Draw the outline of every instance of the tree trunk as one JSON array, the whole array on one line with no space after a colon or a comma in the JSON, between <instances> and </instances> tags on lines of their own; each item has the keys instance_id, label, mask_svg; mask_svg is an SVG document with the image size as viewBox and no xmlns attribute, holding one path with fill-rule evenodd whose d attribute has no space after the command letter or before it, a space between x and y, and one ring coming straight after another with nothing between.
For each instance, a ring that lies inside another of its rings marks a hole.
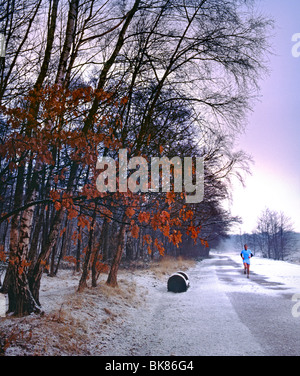
<instances>
[{"instance_id":1,"label":"tree trunk","mask_svg":"<svg viewBox=\"0 0 300 376\"><path fill-rule=\"evenodd\" d=\"M60 242L56 241L56 245L54 246L52 250L51 257L49 273L49 277L53 277L55 276L54 272L55 268L55 259L59 243Z\"/></svg>"},{"instance_id":2,"label":"tree trunk","mask_svg":"<svg viewBox=\"0 0 300 376\"><path fill-rule=\"evenodd\" d=\"M80 264L81 248L81 235L82 237L81 231L81 227L79 226L77 226L78 234L77 242L76 257L76 272L79 272L80 270Z\"/></svg>"},{"instance_id":3,"label":"tree trunk","mask_svg":"<svg viewBox=\"0 0 300 376\"><path fill-rule=\"evenodd\" d=\"M40 313L40 308L31 294L28 283L26 272L28 266L27 261L27 251L29 238L26 237L25 224L28 218L24 218L25 212L21 222L21 230L19 230L20 218L20 213L17 214L12 217L10 235L10 245L9 264L3 285L3 292L7 292L9 301L8 312L18 316L27 315L33 312ZM15 191L14 206L16 208L20 207L22 203L23 189L23 185L25 169L24 166L19 166L16 187Z\"/></svg>"},{"instance_id":4,"label":"tree trunk","mask_svg":"<svg viewBox=\"0 0 300 376\"><path fill-rule=\"evenodd\" d=\"M51 54L54 40L55 32L57 17L57 13L59 0L53 0L52 6L52 10L51 8L51 4L50 2L49 15L49 19L48 30L47 41L44 58L43 63L41 67L40 72L35 84L35 88L39 89L42 85L46 76L47 76L48 68L49 67Z\"/></svg>"},{"instance_id":5,"label":"tree trunk","mask_svg":"<svg viewBox=\"0 0 300 376\"><path fill-rule=\"evenodd\" d=\"M39 300L39 295L40 283L42 275L43 270L48 260L52 250L56 243L61 223L62 220L65 214L65 210L61 209L55 213L53 222L48 239L43 248L34 267L29 269L28 276L29 286L33 296L36 302L40 305Z\"/></svg>"},{"instance_id":6,"label":"tree trunk","mask_svg":"<svg viewBox=\"0 0 300 376\"><path fill-rule=\"evenodd\" d=\"M26 265L34 210L33 206L24 210L21 220L20 234L18 227L20 217L19 213L13 217L12 221L10 237L10 262L5 279L4 286L8 293L9 301L9 312L12 312L16 315L30 314L32 312L36 312L40 310L29 289L26 272L28 265ZM54 36L58 0L55 0L53 5L45 58L43 64L43 68L40 73L35 85L36 88L41 86L47 73ZM25 169L23 164L18 170L18 175L15 196L14 208L21 207L23 192L23 186L25 179ZM37 166L31 182L31 187L28 187L29 195L29 200L35 197L36 193L36 185L38 177ZM41 0L38 4L34 17L41 3ZM39 109L35 105L35 113Z\"/></svg>"},{"instance_id":7,"label":"tree trunk","mask_svg":"<svg viewBox=\"0 0 300 376\"><path fill-rule=\"evenodd\" d=\"M106 220L105 219L102 225L100 237L98 246L95 248L92 259L92 287L96 287L97 285L97 280L99 276L99 274L97 274L97 263L99 254L103 244L103 239L102 235L105 229Z\"/></svg>"},{"instance_id":8,"label":"tree trunk","mask_svg":"<svg viewBox=\"0 0 300 376\"><path fill-rule=\"evenodd\" d=\"M102 225L100 237L99 241L99 245L95 250L93 257L92 270L92 287L96 287L97 285L97 279L99 278L100 272L98 274L96 268L99 254L102 249L102 262L106 261L107 257L104 254L106 248L107 250L107 240L108 236L107 236L109 228L109 224L106 218L104 221Z\"/></svg>"},{"instance_id":9,"label":"tree trunk","mask_svg":"<svg viewBox=\"0 0 300 376\"><path fill-rule=\"evenodd\" d=\"M111 225L107 220L106 223L105 230L106 231L102 232L102 239L103 237L102 246L103 262L106 262L110 257L108 249L109 248L108 245L109 234L111 230Z\"/></svg>"},{"instance_id":10,"label":"tree trunk","mask_svg":"<svg viewBox=\"0 0 300 376\"><path fill-rule=\"evenodd\" d=\"M32 313L41 313L41 307L37 303L34 298L30 290L27 279L26 274L23 269L22 272L22 266L18 265L20 267L15 267L9 275L8 292L7 290L9 302L8 312L13 314L15 316L21 316L28 315Z\"/></svg>"},{"instance_id":11,"label":"tree trunk","mask_svg":"<svg viewBox=\"0 0 300 376\"><path fill-rule=\"evenodd\" d=\"M49 275L50 277L54 277L56 275L55 268L55 260L56 256L59 251L59 242L57 238L56 244L57 245L53 247L51 257L50 271ZM65 229L61 243L60 251L61 250L62 252L63 244L64 244L67 224L68 218L67 220L67 215L66 215L63 223L62 230ZM61 256L61 251L60 254ZM60 255L59 257L61 257Z\"/></svg>"},{"instance_id":12,"label":"tree trunk","mask_svg":"<svg viewBox=\"0 0 300 376\"><path fill-rule=\"evenodd\" d=\"M69 3L69 7L68 20L66 29L65 40L58 67L58 69L55 83L61 86L63 86L66 71L67 67L67 62L69 58L71 49L75 36L78 10L79 0L71 0Z\"/></svg>"},{"instance_id":13,"label":"tree trunk","mask_svg":"<svg viewBox=\"0 0 300 376\"><path fill-rule=\"evenodd\" d=\"M38 212L35 218L35 225L31 239L29 252L28 255L28 261L31 262L35 262L38 252L40 234L44 225L44 215L45 205L40 205Z\"/></svg>"},{"instance_id":14,"label":"tree trunk","mask_svg":"<svg viewBox=\"0 0 300 376\"><path fill-rule=\"evenodd\" d=\"M124 240L126 228L126 224L122 223L119 233L117 246L117 250L112 263L108 277L106 284L112 287L116 287L118 285L117 280L117 274L121 260L124 246Z\"/></svg>"},{"instance_id":15,"label":"tree trunk","mask_svg":"<svg viewBox=\"0 0 300 376\"><path fill-rule=\"evenodd\" d=\"M89 266L92 253L93 246L93 242L94 228L96 216L96 211L97 205L95 204L91 226L89 234L88 247L85 257L82 274L81 277L78 288L78 292L81 292L86 286L87 288L87 279L89 270Z\"/></svg>"}]
</instances>

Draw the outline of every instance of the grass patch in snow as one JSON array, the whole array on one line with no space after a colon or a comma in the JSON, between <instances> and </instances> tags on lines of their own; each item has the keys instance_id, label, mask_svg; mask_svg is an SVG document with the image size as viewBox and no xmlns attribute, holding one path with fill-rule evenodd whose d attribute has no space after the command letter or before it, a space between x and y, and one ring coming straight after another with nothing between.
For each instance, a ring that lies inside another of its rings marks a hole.
<instances>
[{"instance_id":1,"label":"grass patch in snow","mask_svg":"<svg viewBox=\"0 0 300 376\"><path fill-rule=\"evenodd\" d=\"M169 276L178 271L185 271L195 266L196 262L195 260L190 260L184 259L181 257L176 258L168 256L165 256L160 262L156 262L151 264L150 270L154 273L155 277L160 278L158 279L166 278L164 277Z\"/></svg>"}]
</instances>

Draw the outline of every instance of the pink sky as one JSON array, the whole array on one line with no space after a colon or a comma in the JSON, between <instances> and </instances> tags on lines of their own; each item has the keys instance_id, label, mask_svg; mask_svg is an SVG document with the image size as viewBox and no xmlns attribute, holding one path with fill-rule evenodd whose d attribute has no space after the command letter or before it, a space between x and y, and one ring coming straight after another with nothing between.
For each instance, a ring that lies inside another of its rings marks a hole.
<instances>
[{"instance_id":1,"label":"pink sky","mask_svg":"<svg viewBox=\"0 0 300 376\"><path fill-rule=\"evenodd\" d=\"M261 100L255 106L249 118L248 128L237 144L237 149L242 149L254 157L255 164L252 168L252 176L248 176L246 180L246 188L242 188L238 183L235 187L233 197L232 214L241 216L244 222L241 227L241 231L251 232L255 227L257 218L265 208L283 212L290 217L294 225L294 230L300 232L300 81L300 58L293 57L292 52L293 43L292 36L300 31L300 0L258 0L257 4L264 14L271 16L275 22L274 37L269 41L272 43L275 56L271 56L269 77L261 81ZM236 228L237 233L240 229Z\"/></svg>"}]
</instances>

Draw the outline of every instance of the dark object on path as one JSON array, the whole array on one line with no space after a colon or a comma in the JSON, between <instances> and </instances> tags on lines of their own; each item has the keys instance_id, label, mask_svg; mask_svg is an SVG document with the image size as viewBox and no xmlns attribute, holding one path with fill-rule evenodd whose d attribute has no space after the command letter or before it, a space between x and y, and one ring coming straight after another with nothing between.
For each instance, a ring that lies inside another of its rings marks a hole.
<instances>
[{"instance_id":1,"label":"dark object on path","mask_svg":"<svg viewBox=\"0 0 300 376\"><path fill-rule=\"evenodd\" d=\"M189 281L189 279L186 273L180 271L176 273L175 273L169 277L167 286L169 291L177 293L182 292L186 292L190 284Z\"/></svg>"}]
</instances>

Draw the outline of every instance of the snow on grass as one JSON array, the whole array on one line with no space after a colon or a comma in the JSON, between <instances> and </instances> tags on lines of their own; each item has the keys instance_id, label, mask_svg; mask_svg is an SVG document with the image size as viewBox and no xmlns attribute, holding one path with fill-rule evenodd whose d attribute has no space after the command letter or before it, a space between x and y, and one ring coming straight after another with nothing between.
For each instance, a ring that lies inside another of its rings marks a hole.
<instances>
[{"instance_id":1,"label":"snow on grass","mask_svg":"<svg viewBox=\"0 0 300 376\"><path fill-rule=\"evenodd\" d=\"M44 312L43 316L36 315L20 318L8 317L0 319L0 355L12 356L20 355L101 355L110 350L115 330L123 324L129 316L138 318L140 312L146 309L146 299L151 289L155 289L160 285L162 289L166 289L165 281L166 275L182 269L186 270L194 263L189 261L165 259L161 264L154 263L151 270L120 270L118 278L118 287L114 288L105 285L107 275L101 274L96 288L87 288L82 293L77 292L80 275L66 270L60 270L57 277L52 278L44 275L41 282L40 299ZM125 337L120 339L118 351L127 351L126 332ZM0 303L4 314L5 298L2 296Z\"/></svg>"},{"instance_id":2,"label":"snow on grass","mask_svg":"<svg viewBox=\"0 0 300 376\"><path fill-rule=\"evenodd\" d=\"M228 347L233 340L232 335L236 336L246 344L249 340L249 335L244 326L240 323L227 295L228 292L243 292L268 294L272 296L283 293L295 294L300 292L300 265L260 258L255 256L251 261L251 273L249 281L242 274L242 261L238 253L226 253L217 258L217 264L213 260L214 256L200 263L182 260L166 259L159 263L152 263L150 269L120 270L118 278L119 284L117 288L112 288L104 284L108 275L101 274L96 288L87 288L82 293L77 292L80 275L66 270L60 270L57 277L51 278L43 275L40 293L41 304L45 312L43 316L33 315L21 318L0 317L0 355L154 355L211 354L212 348L215 354L222 354L223 347L214 348L220 339L227 336ZM167 292L167 281L169 276L179 270L186 271L190 277L191 287L186 293L176 294ZM217 323L226 318L226 325L217 331L211 329L215 319ZM262 349L254 342L250 346L253 353L260 354ZM195 339L196 331L202 342L208 345L201 348ZM231 346L231 354L238 354L241 346L237 344L237 347ZM229 256L235 263L221 262ZM175 325L179 321L183 325ZM185 337L184 341L177 340Z\"/></svg>"},{"instance_id":3,"label":"snow on grass","mask_svg":"<svg viewBox=\"0 0 300 376\"><path fill-rule=\"evenodd\" d=\"M251 260L250 273L255 274L254 279L255 275L265 277L267 281L275 283L279 285L286 286L287 289L295 292L296 293L300 293L300 265L284 261L270 259L259 257L254 256ZM239 254L230 254L226 254L231 257L236 263L240 263L242 266L242 261Z\"/></svg>"}]
</instances>

